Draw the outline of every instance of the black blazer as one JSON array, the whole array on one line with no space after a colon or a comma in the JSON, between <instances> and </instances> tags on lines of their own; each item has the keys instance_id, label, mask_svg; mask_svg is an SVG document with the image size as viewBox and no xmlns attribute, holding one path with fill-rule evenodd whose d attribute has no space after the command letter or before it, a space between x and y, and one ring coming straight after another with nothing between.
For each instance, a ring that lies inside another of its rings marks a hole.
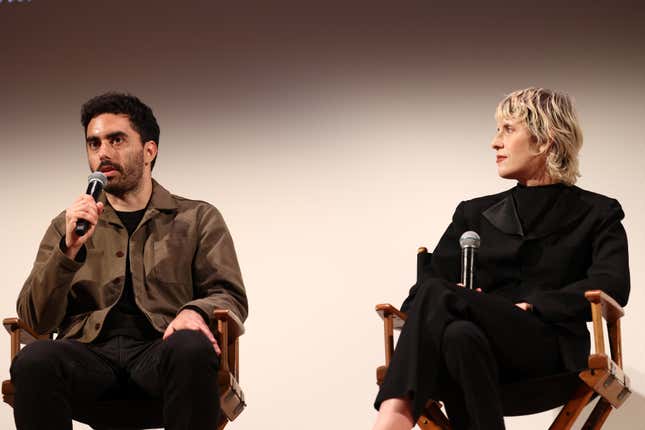
<instances>
[{"instance_id":1,"label":"black blazer","mask_svg":"<svg viewBox=\"0 0 645 430\"><path fill-rule=\"evenodd\" d=\"M595 289L603 290L624 306L627 302L630 288L627 241L621 221L625 214L616 200L572 186L564 188L551 208L530 232L524 232L518 216L511 189L501 193L461 202L455 211L452 221L434 251L430 266L423 275L423 279L436 277L457 283L460 278L460 253L459 238L464 231L473 230L481 236L481 242L476 267L477 285L486 293L506 297L511 303L526 302L532 304L535 314L544 321L560 328L561 350L565 366L572 370L586 366L585 358L589 351L589 335L585 322L591 318L590 307L584 296L585 291ZM422 282L413 287L402 308L406 310Z\"/></svg>"}]
</instances>

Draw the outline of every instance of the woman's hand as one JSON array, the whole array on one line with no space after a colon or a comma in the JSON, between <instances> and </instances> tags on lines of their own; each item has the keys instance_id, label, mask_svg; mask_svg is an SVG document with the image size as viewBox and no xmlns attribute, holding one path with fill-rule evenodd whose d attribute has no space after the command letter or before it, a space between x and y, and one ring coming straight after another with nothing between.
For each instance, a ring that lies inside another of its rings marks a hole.
<instances>
[{"instance_id":1,"label":"woman's hand","mask_svg":"<svg viewBox=\"0 0 645 430\"><path fill-rule=\"evenodd\" d=\"M533 307L532 305L526 302L522 302L520 303L516 303L515 305L521 309L525 311L532 311Z\"/></svg>"}]
</instances>

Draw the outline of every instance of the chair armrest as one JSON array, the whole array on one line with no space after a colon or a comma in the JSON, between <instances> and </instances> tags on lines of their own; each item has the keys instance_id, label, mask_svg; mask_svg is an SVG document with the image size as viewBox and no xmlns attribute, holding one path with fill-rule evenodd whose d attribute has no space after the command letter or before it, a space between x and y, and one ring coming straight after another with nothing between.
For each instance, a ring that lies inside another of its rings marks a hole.
<instances>
[{"instance_id":1,"label":"chair armrest","mask_svg":"<svg viewBox=\"0 0 645 430\"><path fill-rule=\"evenodd\" d=\"M403 326L406 319L407 315L390 304L378 304L375 309L379 315L383 320L384 324L385 359L385 366L389 366L390 361L394 350L394 340L393 331L396 329L400 330Z\"/></svg>"},{"instance_id":2,"label":"chair armrest","mask_svg":"<svg viewBox=\"0 0 645 430\"><path fill-rule=\"evenodd\" d=\"M604 292L599 290L591 290L585 292L585 296L590 303L600 304L602 309L602 315L608 323L613 323L624 316L624 310L613 298Z\"/></svg>"},{"instance_id":3,"label":"chair armrest","mask_svg":"<svg viewBox=\"0 0 645 430\"><path fill-rule=\"evenodd\" d=\"M23 321L16 317L12 317L3 319L3 324L8 333L11 334L14 332L19 331L20 339L20 344L27 344L32 342L43 337L39 335L35 331Z\"/></svg>"},{"instance_id":4,"label":"chair armrest","mask_svg":"<svg viewBox=\"0 0 645 430\"><path fill-rule=\"evenodd\" d=\"M217 322L217 329L221 337L220 342L221 355L220 358L221 365L223 370L229 370L234 375L235 379L239 381L239 336L244 332L244 328L241 322L233 313L225 309L216 309L213 313L213 317Z\"/></svg>"},{"instance_id":5,"label":"chair armrest","mask_svg":"<svg viewBox=\"0 0 645 430\"><path fill-rule=\"evenodd\" d=\"M400 330L404 324L407 318L407 314L402 312L392 305L387 303L385 304L377 304L375 308L376 311L383 320L389 317L392 317L393 323L393 329Z\"/></svg>"},{"instance_id":6,"label":"chair armrest","mask_svg":"<svg viewBox=\"0 0 645 430\"><path fill-rule=\"evenodd\" d=\"M3 319L3 325L11 337L10 342L11 340L10 358L13 359L20 349L20 344L28 344L39 339L46 339L51 338L51 334L40 335L23 321L16 317L12 317Z\"/></svg>"},{"instance_id":7,"label":"chair armrest","mask_svg":"<svg viewBox=\"0 0 645 430\"><path fill-rule=\"evenodd\" d=\"M616 301L607 294L599 290L592 290L585 292L585 296L590 303L592 312L592 319L594 335L594 342L595 354L589 357L589 363L590 367L599 361L603 361L606 356L604 337L602 326L602 318L606 320L611 356L616 365L622 369L623 365L622 360L622 347L620 318L624 315L624 310Z\"/></svg>"},{"instance_id":8,"label":"chair armrest","mask_svg":"<svg viewBox=\"0 0 645 430\"><path fill-rule=\"evenodd\" d=\"M243 324L235 314L230 311L226 309L217 309L213 311L213 317L218 323L224 321L228 323L229 330L229 334L232 338L236 338L242 335L245 330Z\"/></svg>"},{"instance_id":9,"label":"chair armrest","mask_svg":"<svg viewBox=\"0 0 645 430\"><path fill-rule=\"evenodd\" d=\"M239 384L239 338L244 332L244 328L242 323L236 315L230 311L225 309L217 309L213 311L213 318L217 323L217 329L219 333L221 342L220 369L218 373L218 382L220 386L220 406L224 416L229 421L233 421L242 411L246 405L243 392ZM220 430L224 426L218 426Z\"/></svg>"}]
</instances>

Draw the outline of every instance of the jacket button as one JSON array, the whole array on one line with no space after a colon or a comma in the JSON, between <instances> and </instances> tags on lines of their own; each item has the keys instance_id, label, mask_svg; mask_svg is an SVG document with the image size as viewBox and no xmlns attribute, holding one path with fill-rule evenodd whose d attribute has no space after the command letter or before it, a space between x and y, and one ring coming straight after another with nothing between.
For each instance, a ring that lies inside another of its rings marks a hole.
<instances>
[{"instance_id":1,"label":"jacket button","mask_svg":"<svg viewBox=\"0 0 645 430\"><path fill-rule=\"evenodd\" d=\"M101 326L101 325L100 323L96 323L94 327L96 330L99 330Z\"/></svg>"},{"instance_id":2,"label":"jacket button","mask_svg":"<svg viewBox=\"0 0 645 430\"><path fill-rule=\"evenodd\" d=\"M115 255L120 258L124 256L124 253L121 251L117 251Z\"/></svg>"}]
</instances>

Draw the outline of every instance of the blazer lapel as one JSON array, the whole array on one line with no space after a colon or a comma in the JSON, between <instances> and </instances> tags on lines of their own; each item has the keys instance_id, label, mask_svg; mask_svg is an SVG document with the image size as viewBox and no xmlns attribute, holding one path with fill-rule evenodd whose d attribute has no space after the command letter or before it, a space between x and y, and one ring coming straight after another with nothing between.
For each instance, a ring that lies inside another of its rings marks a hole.
<instances>
[{"instance_id":1,"label":"blazer lapel","mask_svg":"<svg viewBox=\"0 0 645 430\"><path fill-rule=\"evenodd\" d=\"M546 214L542 220L538 223L532 231L524 233L511 192L511 190L507 191L502 199L485 210L482 214L491 224L504 233L513 235L517 235L531 239L543 237L566 228L586 214L590 210L591 205L580 199L576 187L567 187L560 194L550 210Z\"/></svg>"},{"instance_id":2,"label":"blazer lapel","mask_svg":"<svg viewBox=\"0 0 645 430\"><path fill-rule=\"evenodd\" d=\"M505 195L503 199L486 209L482 214L491 224L504 233L514 235L525 236L510 191L505 193Z\"/></svg>"}]
</instances>

